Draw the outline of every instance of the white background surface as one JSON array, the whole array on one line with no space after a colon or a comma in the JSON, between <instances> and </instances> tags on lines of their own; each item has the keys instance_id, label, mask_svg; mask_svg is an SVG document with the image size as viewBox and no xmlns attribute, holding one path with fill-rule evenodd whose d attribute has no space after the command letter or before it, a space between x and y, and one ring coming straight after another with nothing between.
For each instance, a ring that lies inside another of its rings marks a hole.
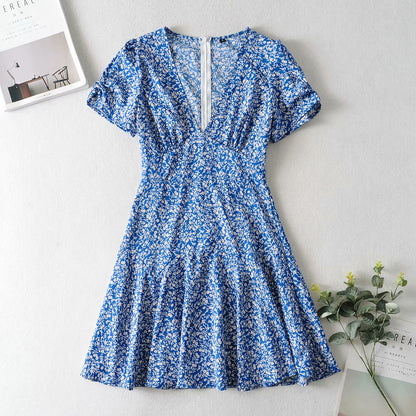
<instances>
[{"instance_id":1,"label":"white background surface","mask_svg":"<svg viewBox=\"0 0 416 416\"><path fill-rule=\"evenodd\" d=\"M409 286L400 302L403 319L416 320L414 304L416 259L415 134L416 60L414 51L416 4L410 1L240 1L87 1L62 1L71 32L90 85L100 76L106 65L127 40L168 25L174 31L193 36L230 34L249 27L274 39L281 39L291 52L322 99L322 109L316 118L276 144L269 143L267 158L267 177L283 225L307 284L320 283L322 288L339 290L349 270L364 280L378 259L384 264L387 287L402 270L409 279ZM141 152L138 141L94 113L84 104L89 90L85 90L9 113L0 113L0 307L0 415L32 416L187 415L245 415L332 416L342 374L313 383L306 387L294 386L263 388L242 393L234 389L169 390L139 388L129 391L86 380L79 375L109 280L140 178ZM347 346L331 347L340 367L344 364ZM328 335L339 329L323 322Z\"/></svg>"}]
</instances>

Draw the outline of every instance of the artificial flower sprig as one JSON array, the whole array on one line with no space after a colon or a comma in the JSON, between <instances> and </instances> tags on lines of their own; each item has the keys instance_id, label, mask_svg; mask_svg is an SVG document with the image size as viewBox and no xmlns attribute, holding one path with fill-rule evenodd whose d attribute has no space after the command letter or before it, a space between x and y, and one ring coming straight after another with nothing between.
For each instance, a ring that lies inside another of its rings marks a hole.
<instances>
[{"instance_id":1,"label":"artificial flower sprig","mask_svg":"<svg viewBox=\"0 0 416 416\"><path fill-rule=\"evenodd\" d=\"M404 291L400 289L408 284L404 276L404 272L400 273L395 280L396 286L393 291L380 291L384 284L384 277L380 276L384 267L379 260L373 268L375 273L371 278L371 283L375 290L375 294L369 290L362 290L356 286L356 278L350 271L346 276L346 289L339 291L333 296L329 290L321 291L319 285L313 284L311 289L319 294L318 302L324 305L317 310L319 318L325 318L331 322L338 322L342 328L341 332L334 333L329 339L329 343L342 344L348 341L352 346L365 366L367 371L392 412L396 416L397 414L376 379L375 358L375 348L377 343L387 346L388 340L394 339L394 334L386 329L391 320L391 316L400 312L399 305L394 302ZM365 347L372 344L371 353L368 355Z\"/></svg>"}]
</instances>

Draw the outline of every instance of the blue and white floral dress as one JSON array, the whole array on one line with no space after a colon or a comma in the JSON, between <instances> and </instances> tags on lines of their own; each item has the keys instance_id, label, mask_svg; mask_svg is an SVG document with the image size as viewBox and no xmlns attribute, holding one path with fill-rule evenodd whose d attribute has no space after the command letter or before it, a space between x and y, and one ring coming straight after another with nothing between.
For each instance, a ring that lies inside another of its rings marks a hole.
<instances>
[{"instance_id":1,"label":"blue and white floral dress","mask_svg":"<svg viewBox=\"0 0 416 416\"><path fill-rule=\"evenodd\" d=\"M266 148L269 142L277 142L314 117L321 109L320 97L312 88L292 55L280 40L273 40L249 27L230 35L194 37L177 33L165 26L127 42L111 61L88 95L87 104L106 119L139 140L142 151L142 177L81 374L87 379L132 390L136 386L160 388L236 388L243 391L265 386L297 384L304 385L340 371L331 353L309 292L281 224L265 175Z\"/></svg>"}]
</instances>

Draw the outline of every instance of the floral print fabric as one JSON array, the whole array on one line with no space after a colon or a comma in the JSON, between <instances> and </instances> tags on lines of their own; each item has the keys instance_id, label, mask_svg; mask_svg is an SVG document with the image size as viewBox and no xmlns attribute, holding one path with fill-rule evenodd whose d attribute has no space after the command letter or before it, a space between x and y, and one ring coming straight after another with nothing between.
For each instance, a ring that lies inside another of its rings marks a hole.
<instances>
[{"instance_id":1,"label":"floral print fabric","mask_svg":"<svg viewBox=\"0 0 416 416\"><path fill-rule=\"evenodd\" d=\"M142 176L114 268L81 373L87 379L128 389L140 386L160 388L215 388L222 390L232 387L245 391L264 386L297 384L304 385L331 375L339 371L329 348L303 276L297 264L277 213L265 176L265 160L268 143L280 140L314 117L321 110L320 97L312 88L292 55L280 40L273 40L250 28L225 36L211 37L212 113L205 129L201 129L200 38L180 34L164 27L127 42L112 60L89 93L87 104L106 119L139 140L142 151Z\"/></svg>"}]
</instances>

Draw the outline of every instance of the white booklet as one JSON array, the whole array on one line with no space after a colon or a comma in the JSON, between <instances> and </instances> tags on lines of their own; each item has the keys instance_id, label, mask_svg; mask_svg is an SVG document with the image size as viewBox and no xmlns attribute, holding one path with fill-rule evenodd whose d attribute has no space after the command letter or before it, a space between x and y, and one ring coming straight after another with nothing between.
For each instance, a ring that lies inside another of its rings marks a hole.
<instances>
[{"instance_id":1,"label":"white booklet","mask_svg":"<svg viewBox=\"0 0 416 416\"><path fill-rule=\"evenodd\" d=\"M416 410L416 323L396 318L386 330L393 332L396 337L385 346L377 343L375 355L376 377L384 392L400 416L415 416ZM335 416L354 416L358 415L375 416L393 416L391 411L378 390L355 351L351 347L345 364L343 382L342 381Z\"/></svg>"},{"instance_id":2,"label":"white booklet","mask_svg":"<svg viewBox=\"0 0 416 416\"><path fill-rule=\"evenodd\" d=\"M0 3L0 89L5 111L14 110L44 100L56 97L88 86L71 38L64 14L59 0L8 0Z\"/></svg>"}]
</instances>

